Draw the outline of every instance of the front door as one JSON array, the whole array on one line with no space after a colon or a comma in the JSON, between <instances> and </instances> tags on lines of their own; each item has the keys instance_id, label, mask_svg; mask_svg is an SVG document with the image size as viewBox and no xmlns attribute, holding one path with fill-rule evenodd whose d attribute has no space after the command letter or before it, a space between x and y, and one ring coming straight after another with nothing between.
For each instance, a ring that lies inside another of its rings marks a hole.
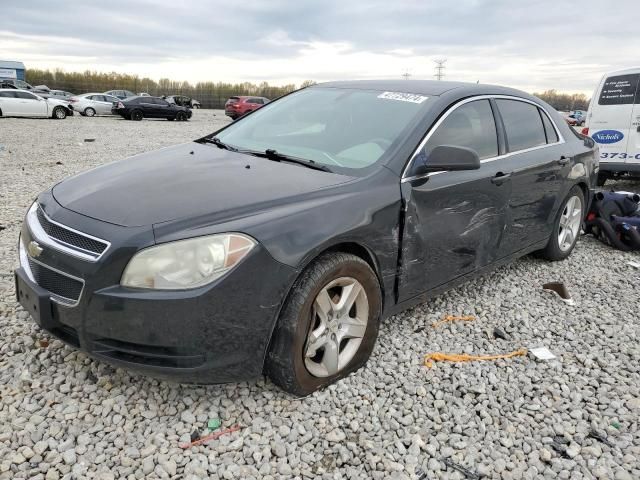
<instances>
[{"instance_id":1,"label":"front door","mask_svg":"<svg viewBox=\"0 0 640 480\"><path fill-rule=\"evenodd\" d=\"M18 111L15 115L30 116L47 116L48 111L46 101L40 97L38 97L28 92L16 91L14 93L18 101Z\"/></svg>"},{"instance_id":2,"label":"front door","mask_svg":"<svg viewBox=\"0 0 640 480\"><path fill-rule=\"evenodd\" d=\"M511 181L506 173L509 169L508 158L501 158L494 115L489 100L484 99L468 101L453 107L446 115L439 126L430 134L424 148L427 164L429 152L438 145L450 145L471 148L477 152L482 162L479 170L455 172L439 172L420 177L409 177L402 182L402 190L406 211L402 235L401 269L399 291L400 301L406 300L487 265L498 259L506 224L508 205L511 192Z\"/></svg>"}]
</instances>

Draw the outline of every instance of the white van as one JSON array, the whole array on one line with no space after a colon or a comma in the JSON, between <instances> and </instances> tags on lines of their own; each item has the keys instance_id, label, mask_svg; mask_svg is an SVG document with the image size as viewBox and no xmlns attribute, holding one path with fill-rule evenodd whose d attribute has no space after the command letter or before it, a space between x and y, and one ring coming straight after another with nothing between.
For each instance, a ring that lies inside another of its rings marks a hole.
<instances>
[{"instance_id":1,"label":"white van","mask_svg":"<svg viewBox=\"0 0 640 480\"><path fill-rule=\"evenodd\" d=\"M590 136L599 144L600 154L600 170L598 180L598 185L602 186L607 179L623 175L627 175L640 178L640 67L612 72L604 75L594 93L590 102L587 118L587 126L582 133Z\"/></svg>"}]
</instances>

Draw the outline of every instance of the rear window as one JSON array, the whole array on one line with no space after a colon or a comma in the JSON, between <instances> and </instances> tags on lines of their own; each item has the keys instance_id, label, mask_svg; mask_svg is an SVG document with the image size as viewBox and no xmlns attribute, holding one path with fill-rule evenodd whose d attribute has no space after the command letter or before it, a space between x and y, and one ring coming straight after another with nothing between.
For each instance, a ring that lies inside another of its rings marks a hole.
<instances>
[{"instance_id":1,"label":"rear window","mask_svg":"<svg viewBox=\"0 0 640 480\"><path fill-rule=\"evenodd\" d=\"M598 102L599 105L618 105L633 104L635 100L640 79L640 74L626 74L628 75L613 76L606 79L603 85Z\"/></svg>"},{"instance_id":2,"label":"rear window","mask_svg":"<svg viewBox=\"0 0 640 480\"><path fill-rule=\"evenodd\" d=\"M547 141L541 117L536 106L532 104L516 100L508 100L498 99L496 102L500 111L505 127L508 145L510 152L532 148L538 146L545 145Z\"/></svg>"},{"instance_id":3,"label":"rear window","mask_svg":"<svg viewBox=\"0 0 640 480\"><path fill-rule=\"evenodd\" d=\"M232 102L236 102L240 100L239 97L230 97L228 101L234 103Z\"/></svg>"}]
</instances>

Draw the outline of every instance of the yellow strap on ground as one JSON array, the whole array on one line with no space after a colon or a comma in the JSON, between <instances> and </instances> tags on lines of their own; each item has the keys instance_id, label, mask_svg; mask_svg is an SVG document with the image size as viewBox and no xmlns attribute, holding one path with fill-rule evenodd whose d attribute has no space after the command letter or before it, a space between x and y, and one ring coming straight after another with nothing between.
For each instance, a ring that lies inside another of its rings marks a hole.
<instances>
[{"instance_id":1,"label":"yellow strap on ground","mask_svg":"<svg viewBox=\"0 0 640 480\"><path fill-rule=\"evenodd\" d=\"M472 321L476 319L476 317L474 316L461 316L447 315L441 320L432 324L432 327L436 328L440 325L446 323L456 321Z\"/></svg>"},{"instance_id":2,"label":"yellow strap on ground","mask_svg":"<svg viewBox=\"0 0 640 480\"><path fill-rule=\"evenodd\" d=\"M505 359L517 356L523 356L527 354L527 349L521 349L516 351L505 354L491 355L477 356L466 354L452 354L437 352L425 355L424 361L424 365L430 368L433 366L433 362L441 361L458 362L463 362L487 360L492 360Z\"/></svg>"}]
</instances>

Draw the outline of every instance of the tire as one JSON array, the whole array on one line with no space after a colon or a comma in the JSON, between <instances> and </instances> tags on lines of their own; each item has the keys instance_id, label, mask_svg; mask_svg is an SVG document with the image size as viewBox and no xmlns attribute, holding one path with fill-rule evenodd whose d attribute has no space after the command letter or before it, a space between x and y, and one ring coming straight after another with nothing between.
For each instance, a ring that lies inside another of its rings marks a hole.
<instances>
[{"instance_id":1,"label":"tire","mask_svg":"<svg viewBox=\"0 0 640 480\"><path fill-rule=\"evenodd\" d=\"M185 113L183 112L178 112L176 115L175 119L178 121L186 121L187 118Z\"/></svg>"},{"instance_id":2,"label":"tire","mask_svg":"<svg viewBox=\"0 0 640 480\"><path fill-rule=\"evenodd\" d=\"M329 253L320 257L307 267L295 282L278 319L271 341L265 364L265 372L273 382L287 392L297 396L305 396L348 375L363 366L371 355L378 333L382 307L381 289L376 275L365 261L354 255L343 253ZM335 299L344 293L351 283L352 292L359 292L350 309L333 318L335 310L327 308L332 314L323 316L328 320L323 323L315 306L317 297L324 295L324 299L337 308ZM357 327L360 336L346 337L336 341L336 334L343 336L345 325L341 321L346 319L351 326ZM313 349L309 337L312 331L324 330L318 339L325 339L325 344ZM325 369L323 365L328 349L337 352L337 361ZM309 356L312 351L316 352L314 356ZM332 289L325 288L335 285Z\"/></svg>"},{"instance_id":3,"label":"tire","mask_svg":"<svg viewBox=\"0 0 640 480\"><path fill-rule=\"evenodd\" d=\"M607 176L603 174L599 173L597 179L596 184L599 188L600 187L604 186L607 180L608 180L608 176Z\"/></svg>"},{"instance_id":4,"label":"tire","mask_svg":"<svg viewBox=\"0 0 640 480\"><path fill-rule=\"evenodd\" d=\"M130 116L131 120L137 121L141 121L144 117L142 111L139 110L135 110L131 112Z\"/></svg>"},{"instance_id":5,"label":"tire","mask_svg":"<svg viewBox=\"0 0 640 480\"><path fill-rule=\"evenodd\" d=\"M96 115L96 110L90 107L86 107L84 111L84 115L88 117L92 117Z\"/></svg>"},{"instance_id":6,"label":"tire","mask_svg":"<svg viewBox=\"0 0 640 480\"><path fill-rule=\"evenodd\" d=\"M65 119L67 115L67 113L64 107L58 106L57 108L56 106L52 112L52 118L59 120Z\"/></svg>"},{"instance_id":7,"label":"tire","mask_svg":"<svg viewBox=\"0 0 640 480\"><path fill-rule=\"evenodd\" d=\"M574 186L569 192L567 196L562 203L555 220L551 236L547 245L540 253L543 258L552 261L557 261L566 259L572 252L578 239L585 215L585 201L583 192L579 186ZM580 204L580 214L576 213L575 208L575 203L571 203L579 200ZM565 235L565 240L561 245L560 236ZM568 220L569 223L564 226L561 224ZM571 234L562 234L568 230Z\"/></svg>"}]
</instances>

